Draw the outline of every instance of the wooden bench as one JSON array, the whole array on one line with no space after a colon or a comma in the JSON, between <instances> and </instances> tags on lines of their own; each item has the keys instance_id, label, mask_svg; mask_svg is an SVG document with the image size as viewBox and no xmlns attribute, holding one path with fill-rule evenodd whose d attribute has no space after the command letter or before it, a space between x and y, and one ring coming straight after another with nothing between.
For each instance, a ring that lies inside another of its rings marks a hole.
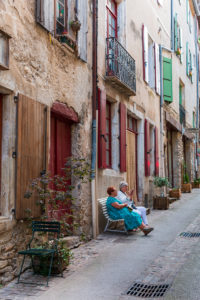
<instances>
[{"instance_id":1,"label":"wooden bench","mask_svg":"<svg viewBox=\"0 0 200 300\"><path fill-rule=\"evenodd\" d=\"M128 234L128 232L125 227L124 220L125 219L119 219L115 220L110 218L107 211L107 207L106 204L107 198L102 198L98 200L101 205L104 217L105 217L107 221L106 225L104 229L104 232L108 231L111 232L119 232ZM124 226L124 230L114 229L110 229L109 227L112 223L116 223L116 228L118 222L123 222Z\"/></svg>"}]
</instances>

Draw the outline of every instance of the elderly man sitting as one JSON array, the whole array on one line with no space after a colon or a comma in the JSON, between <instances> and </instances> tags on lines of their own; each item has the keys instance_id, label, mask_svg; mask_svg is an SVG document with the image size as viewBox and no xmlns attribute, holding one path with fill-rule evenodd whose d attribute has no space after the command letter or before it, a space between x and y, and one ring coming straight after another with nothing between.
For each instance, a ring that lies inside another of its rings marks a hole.
<instances>
[{"instance_id":1,"label":"elderly man sitting","mask_svg":"<svg viewBox=\"0 0 200 300\"><path fill-rule=\"evenodd\" d=\"M128 192L128 183L124 181L121 181L119 185L119 190L116 198L123 203L126 203L133 208L133 211L138 213L141 217L145 225L148 225L148 222L146 214L146 208L141 206L136 207L132 198L133 198L133 194L134 190L130 190L132 191Z\"/></svg>"}]
</instances>

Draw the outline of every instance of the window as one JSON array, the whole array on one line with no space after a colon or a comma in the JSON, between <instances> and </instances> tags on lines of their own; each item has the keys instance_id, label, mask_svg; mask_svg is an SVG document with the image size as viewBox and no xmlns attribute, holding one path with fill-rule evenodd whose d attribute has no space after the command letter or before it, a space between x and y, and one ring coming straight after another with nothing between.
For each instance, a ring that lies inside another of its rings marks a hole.
<instances>
[{"instance_id":1,"label":"window","mask_svg":"<svg viewBox=\"0 0 200 300\"><path fill-rule=\"evenodd\" d=\"M4 32L0 30L0 70L5 70L9 68L9 42L10 36L5 33Z\"/></svg>"},{"instance_id":2,"label":"window","mask_svg":"<svg viewBox=\"0 0 200 300\"><path fill-rule=\"evenodd\" d=\"M177 20L177 14L175 14L174 21L174 46L175 52L177 56L180 60L181 63L182 61L183 52L182 45L182 29L181 29L179 24Z\"/></svg>"},{"instance_id":3,"label":"window","mask_svg":"<svg viewBox=\"0 0 200 300\"><path fill-rule=\"evenodd\" d=\"M111 151L111 142L112 137L111 132L111 103L107 101L106 104L106 164L108 168L111 168L112 163L111 158L112 158Z\"/></svg>"},{"instance_id":4,"label":"window","mask_svg":"<svg viewBox=\"0 0 200 300\"><path fill-rule=\"evenodd\" d=\"M67 8L66 1L64 0L56 0L56 34L61 34L65 31L67 31Z\"/></svg>"},{"instance_id":5,"label":"window","mask_svg":"<svg viewBox=\"0 0 200 300\"><path fill-rule=\"evenodd\" d=\"M149 69L148 67L149 75L149 86L153 89L155 89L155 46L153 41L149 35L148 38L148 55Z\"/></svg>"},{"instance_id":6,"label":"window","mask_svg":"<svg viewBox=\"0 0 200 300\"><path fill-rule=\"evenodd\" d=\"M117 37L117 4L112 0L107 0L107 37Z\"/></svg>"},{"instance_id":7,"label":"window","mask_svg":"<svg viewBox=\"0 0 200 300\"><path fill-rule=\"evenodd\" d=\"M147 27L143 25L142 29L143 45L143 78L146 83L159 94L160 94L160 69L159 52L159 48L158 44L154 42L148 33Z\"/></svg>"},{"instance_id":8,"label":"window","mask_svg":"<svg viewBox=\"0 0 200 300\"><path fill-rule=\"evenodd\" d=\"M127 128L128 130L133 132L136 133L137 133L137 120L133 118L129 115L128 114L127 124Z\"/></svg>"},{"instance_id":9,"label":"window","mask_svg":"<svg viewBox=\"0 0 200 300\"><path fill-rule=\"evenodd\" d=\"M190 49L189 48L189 44L187 41L186 46L186 73L191 82L192 84L193 82L193 56Z\"/></svg>"}]
</instances>

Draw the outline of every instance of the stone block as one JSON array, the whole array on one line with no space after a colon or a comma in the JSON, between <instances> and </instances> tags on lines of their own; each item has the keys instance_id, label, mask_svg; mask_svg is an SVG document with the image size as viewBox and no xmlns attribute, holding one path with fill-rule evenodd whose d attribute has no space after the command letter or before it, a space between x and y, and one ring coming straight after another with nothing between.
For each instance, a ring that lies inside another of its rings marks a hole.
<instances>
[{"instance_id":1,"label":"stone block","mask_svg":"<svg viewBox=\"0 0 200 300\"><path fill-rule=\"evenodd\" d=\"M65 237L61 239L60 239L63 243L65 247L71 249L79 246L80 244L80 240L79 236L68 236L70 237Z\"/></svg>"},{"instance_id":2,"label":"stone block","mask_svg":"<svg viewBox=\"0 0 200 300\"><path fill-rule=\"evenodd\" d=\"M8 261L6 260L1 260L0 263L0 269L3 269L4 268L8 265Z\"/></svg>"}]
</instances>

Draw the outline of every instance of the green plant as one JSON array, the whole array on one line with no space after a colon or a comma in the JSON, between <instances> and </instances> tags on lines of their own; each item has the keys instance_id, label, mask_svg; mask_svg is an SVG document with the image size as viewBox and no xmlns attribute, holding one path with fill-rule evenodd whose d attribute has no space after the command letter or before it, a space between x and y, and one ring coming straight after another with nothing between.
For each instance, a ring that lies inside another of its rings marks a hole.
<instances>
[{"instance_id":1,"label":"green plant","mask_svg":"<svg viewBox=\"0 0 200 300\"><path fill-rule=\"evenodd\" d=\"M45 174L38 178L34 178L24 196L25 198L29 198L34 195L32 194L37 195L36 200L36 204L41 207L41 219L44 220L59 221L61 224L61 236L71 235L75 229L80 225L74 217L74 213L78 208L75 203L76 197L74 197L74 190L79 191L81 185L90 181L91 170L90 165L84 158L77 158L71 157L66 160L65 166L60 171L61 175L52 176L49 174ZM32 221L31 210L27 209L26 211L28 220Z\"/></svg>"},{"instance_id":2,"label":"green plant","mask_svg":"<svg viewBox=\"0 0 200 300\"><path fill-rule=\"evenodd\" d=\"M194 179L194 184L200 184L200 178L196 178L198 179Z\"/></svg>"},{"instance_id":3,"label":"green plant","mask_svg":"<svg viewBox=\"0 0 200 300\"><path fill-rule=\"evenodd\" d=\"M160 187L169 186L169 183L168 178L164 177L154 177L154 181L153 182L155 186Z\"/></svg>"},{"instance_id":4,"label":"green plant","mask_svg":"<svg viewBox=\"0 0 200 300\"><path fill-rule=\"evenodd\" d=\"M188 173L185 173L183 176L183 183L186 184L190 182Z\"/></svg>"}]
</instances>

